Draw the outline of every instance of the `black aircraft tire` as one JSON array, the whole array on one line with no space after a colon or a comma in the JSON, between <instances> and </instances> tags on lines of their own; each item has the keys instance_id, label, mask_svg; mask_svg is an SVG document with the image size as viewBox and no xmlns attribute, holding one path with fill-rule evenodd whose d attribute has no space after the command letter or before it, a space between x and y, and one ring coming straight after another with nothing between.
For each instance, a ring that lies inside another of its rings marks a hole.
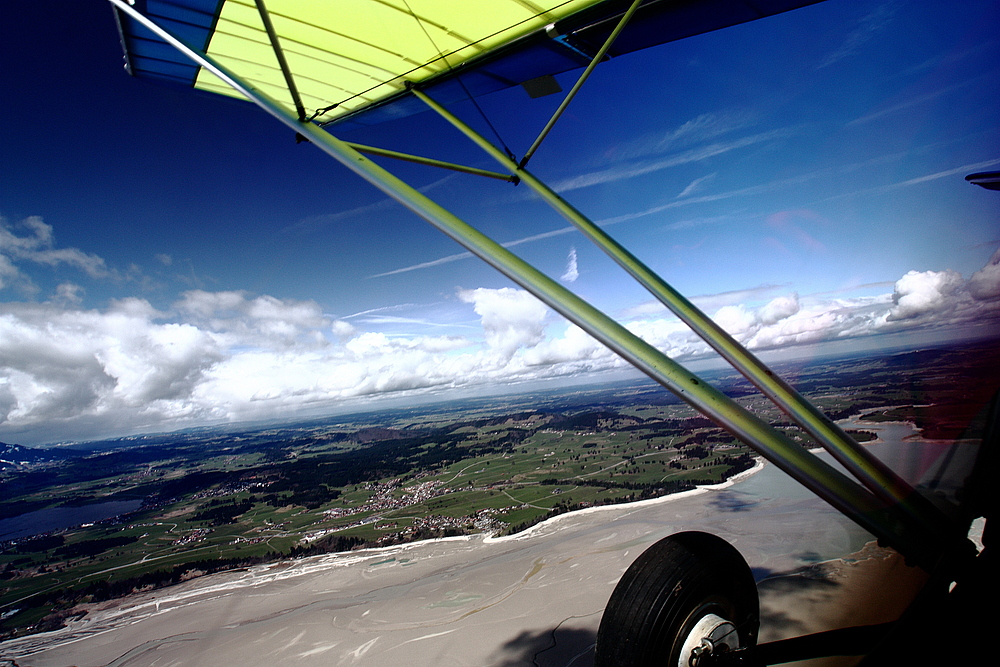
<instances>
[{"instance_id":1,"label":"black aircraft tire","mask_svg":"<svg viewBox=\"0 0 1000 667\"><path fill-rule=\"evenodd\" d=\"M678 665L681 647L699 621L713 614L735 626L740 648L756 644L759 621L759 606L756 585L749 567L738 551L721 538L703 532L683 532L662 539L646 550L627 570L614 590L602 618L597 637L595 667L674 667Z\"/></svg>"}]
</instances>

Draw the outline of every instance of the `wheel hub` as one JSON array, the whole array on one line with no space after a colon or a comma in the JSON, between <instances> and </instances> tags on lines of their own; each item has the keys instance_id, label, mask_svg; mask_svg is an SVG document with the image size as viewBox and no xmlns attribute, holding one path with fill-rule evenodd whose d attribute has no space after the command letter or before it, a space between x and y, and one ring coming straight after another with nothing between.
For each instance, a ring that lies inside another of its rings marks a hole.
<instances>
[{"instance_id":1,"label":"wheel hub","mask_svg":"<svg viewBox=\"0 0 1000 667\"><path fill-rule=\"evenodd\" d=\"M685 639L680 652L677 667L697 667L707 655L735 650L740 647L738 634L734 625L729 621L713 613L709 613L699 619Z\"/></svg>"}]
</instances>

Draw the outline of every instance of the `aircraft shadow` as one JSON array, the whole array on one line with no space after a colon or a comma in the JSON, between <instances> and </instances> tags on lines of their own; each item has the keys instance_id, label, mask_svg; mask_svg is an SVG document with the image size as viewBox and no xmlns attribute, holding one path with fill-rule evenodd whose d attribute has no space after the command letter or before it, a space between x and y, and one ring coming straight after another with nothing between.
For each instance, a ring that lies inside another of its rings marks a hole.
<instances>
[{"instance_id":1,"label":"aircraft shadow","mask_svg":"<svg viewBox=\"0 0 1000 667\"><path fill-rule=\"evenodd\" d=\"M500 662L494 663L501 667L592 667L594 659L594 646L596 642L596 632L588 629L557 627L535 632L525 631L502 645L499 651Z\"/></svg>"},{"instance_id":2,"label":"aircraft shadow","mask_svg":"<svg viewBox=\"0 0 1000 667\"><path fill-rule=\"evenodd\" d=\"M840 584L821 576L807 568L792 572L775 572L758 567L758 590L761 601L760 615L761 641L771 641L780 638L805 634L816 631L809 622L808 616L803 617L802 610L813 605L825 606L835 602ZM565 628L560 625L553 628L523 632L504 643L498 650L496 659L489 663L504 667L592 667L594 662L594 649L596 642L596 631L586 628Z\"/></svg>"},{"instance_id":3,"label":"aircraft shadow","mask_svg":"<svg viewBox=\"0 0 1000 667\"><path fill-rule=\"evenodd\" d=\"M794 636L814 631L803 616L802 609L815 605L826 606L835 602L837 593L842 585L825 578L809 576L806 570L792 573L774 575L757 583L757 588L761 604L760 611L761 641L769 641L781 637Z\"/></svg>"},{"instance_id":4,"label":"aircraft shadow","mask_svg":"<svg viewBox=\"0 0 1000 667\"><path fill-rule=\"evenodd\" d=\"M746 512L750 511L760 504L761 500L752 498L749 494L727 491L723 491L715 495L708 501L708 505L714 509L721 511L736 512Z\"/></svg>"}]
</instances>

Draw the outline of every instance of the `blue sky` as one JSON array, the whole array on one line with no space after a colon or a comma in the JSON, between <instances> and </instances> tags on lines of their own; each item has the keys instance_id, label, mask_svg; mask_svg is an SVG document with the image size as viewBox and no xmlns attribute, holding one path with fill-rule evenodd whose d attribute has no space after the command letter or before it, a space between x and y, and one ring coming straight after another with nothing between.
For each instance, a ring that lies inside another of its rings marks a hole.
<instances>
[{"instance_id":1,"label":"blue sky","mask_svg":"<svg viewBox=\"0 0 1000 667\"><path fill-rule=\"evenodd\" d=\"M502 389L538 380L569 382L622 368L611 355L445 237L247 103L164 88L126 76L111 11L102 1L18 3L0 27L0 171L0 441L32 444L163 430L204 423L331 413L387 398L405 402ZM999 169L1000 10L994 2L830 2L618 58L601 65L531 162L532 170L754 349L794 351L838 340L855 346L971 336L996 328L1000 309L1000 196L965 183L969 172ZM399 163L383 164L680 360L704 358L706 349L558 216L521 187ZM427 113L347 134L342 138L491 168L495 166L440 120ZM532 100L518 87L480 99L481 108L516 154L523 153L558 102L558 95ZM471 104L452 109L488 134ZM559 78L567 90L577 72Z\"/></svg>"}]
</instances>

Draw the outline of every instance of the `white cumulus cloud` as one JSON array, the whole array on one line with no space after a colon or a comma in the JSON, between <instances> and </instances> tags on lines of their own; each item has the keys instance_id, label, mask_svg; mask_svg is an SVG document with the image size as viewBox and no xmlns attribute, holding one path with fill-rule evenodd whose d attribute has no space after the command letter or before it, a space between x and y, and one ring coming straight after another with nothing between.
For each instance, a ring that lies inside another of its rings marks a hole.
<instances>
[{"instance_id":1,"label":"white cumulus cloud","mask_svg":"<svg viewBox=\"0 0 1000 667\"><path fill-rule=\"evenodd\" d=\"M1000 299L1000 248L992 256L986 265L970 277L968 285L969 292L974 299L984 301Z\"/></svg>"},{"instance_id":2,"label":"white cumulus cloud","mask_svg":"<svg viewBox=\"0 0 1000 667\"><path fill-rule=\"evenodd\" d=\"M944 271L910 271L896 282L893 297L894 306L887 315L890 321L913 319L951 309L955 302L953 297L963 284L962 275L955 271L948 270Z\"/></svg>"},{"instance_id":3,"label":"white cumulus cloud","mask_svg":"<svg viewBox=\"0 0 1000 667\"><path fill-rule=\"evenodd\" d=\"M487 344L493 350L508 359L521 347L533 347L544 339L544 322L548 308L530 293L512 288L490 289L480 288L473 290L464 290L458 293L462 301L473 304L475 312L480 316Z\"/></svg>"},{"instance_id":4,"label":"white cumulus cloud","mask_svg":"<svg viewBox=\"0 0 1000 667\"><path fill-rule=\"evenodd\" d=\"M579 276L577 253L575 247L571 247L567 260L567 267L560 279L565 282L575 282Z\"/></svg>"},{"instance_id":5,"label":"white cumulus cloud","mask_svg":"<svg viewBox=\"0 0 1000 667\"><path fill-rule=\"evenodd\" d=\"M238 291L209 292L202 290L191 290L182 294L182 298L174 304L174 308L188 321L222 336L230 343L252 346L291 345L301 342L310 342L321 345L327 342L322 335L316 335L323 329L333 329L333 323L323 314L319 305L312 301L281 300L267 295L252 297L245 292ZM341 331L346 323L340 323Z\"/></svg>"},{"instance_id":6,"label":"white cumulus cloud","mask_svg":"<svg viewBox=\"0 0 1000 667\"><path fill-rule=\"evenodd\" d=\"M0 307L0 383L10 398L0 416L0 423L22 428L107 419L126 428L155 423L189 413L197 407L190 403L191 393L203 378L203 372L222 357L222 351L211 335L190 324L155 323L156 310L138 299L113 303L106 311L82 310L50 304L5 304Z\"/></svg>"},{"instance_id":7,"label":"white cumulus cloud","mask_svg":"<svg viewBox=\"0 0 1000 667\"><path fill-rule=\"evenodd\" d=\"M321 414L386 395L436 394L455 388L491 388L547 378L570 377L622 368L628 365L579 328L554 317L532 294L513 288L459 290L458 301L478 316L479 328L463 326L463 336L394 334L326 317L317 303L234 291L188 291L167 311L159 311L146 300L133 297L114 301L102 309L82 309L77 286L67 283L59 289L61 297L45 303L0 303L0 440L27 444L179 428L204 423ZM756 350L906 331L1000 322L1000 251L967 280L955 271L911 271L897 280L890 294L845 298L779 292L775 285L698 299L717 308L712 316L739 341ZM632 308L626 327L671 357L685 362L708 354L707 345L662 308Z\"/></svg>"}]
</instances>

